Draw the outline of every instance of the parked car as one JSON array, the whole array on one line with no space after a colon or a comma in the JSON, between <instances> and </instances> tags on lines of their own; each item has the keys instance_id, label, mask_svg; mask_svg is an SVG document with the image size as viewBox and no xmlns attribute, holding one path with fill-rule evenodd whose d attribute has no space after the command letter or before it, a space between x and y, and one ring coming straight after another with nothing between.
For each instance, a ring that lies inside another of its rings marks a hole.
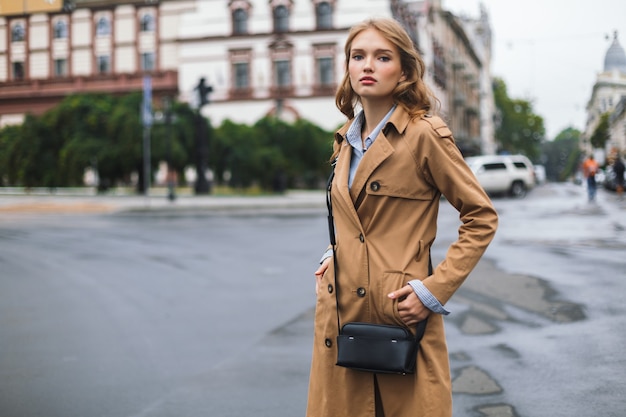
<instances>
[{"instance_id":1,"label":"parked car","mask_svg":"<svg viewBox=\"0 0 626 417\"><path fill-rule=\"evenodd\" d=\"M486 155L466 158L466 161L480 183L487 193L492 194L505 194L517 197L523 197L526 193L534 187L536 181L533 165L529 159L522 155Z\"/></svg>"},{"instance_id":2,"label":"parked car","mask_svg":"<svg viewBox=\"0 0 626 417\"><path fill-rule=\"evenodd\" d=\"M596 173L595 175L595 179L597 184L603 184L606 182L607 178L607 174L604 170L600 168Z\"/></svg>"},{"instance_id":3,"label":"parked car","mask_svg":"<svg viewBox=\"0 0 626 417\"><path fill-rule=\"evenodd\" d=\"M534 166L534 170L535 180L536 184L543 184L545 183L547 179L546 170L544 166L535 164Z\"/></svg>"},{"instance_id":4,"label":"parked car","mask_svg":"<svg viewBox=\"0 0 626 417\"><path fill-rule=\"evenodd\" d=\"M616 175L614 171L613 172L613 167L609 165L609 166L606 167L605 172L605 177L602 183L603 187L608 190L613 191L617 191Z\"/></svg>"}]
</instances>

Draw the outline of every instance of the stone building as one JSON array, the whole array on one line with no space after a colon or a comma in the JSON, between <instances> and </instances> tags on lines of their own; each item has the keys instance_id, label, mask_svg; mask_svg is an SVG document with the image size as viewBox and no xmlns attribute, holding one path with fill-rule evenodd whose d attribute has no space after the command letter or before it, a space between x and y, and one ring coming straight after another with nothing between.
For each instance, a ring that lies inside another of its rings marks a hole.
<instances>
[{"instance_id":1,"label":"stone building","mask_svg":"<svg viewBox=\"0 0 626 417\"><path fill-rule=\"evenodd\" d=\"M619 42L617 32L615 32L613 40L605 55L603 71L598 74L587 107L587 119L585 128L582 136L581 147L584 152L589 153L593 151L590 139L597 127L603 114L609 114L609 136L602 157L617 151L622 152L626 151L626 118L624 111L626 96L626 53Z\"/></svg>"},{"instance_id":2,"label":"stone building","mask_svg":"<svg viewBox=\"0 0 626 417\"><path fill-rule=\"evenodd\" d=\"M345 67L343 47L349 26L372 16L394 17L406 27L427 64L426 80L442 101L442 111L465 154L493 153L493 98L490 73L491 35L488 18L484 9L478 19L461 19L442 9L440 1L369 0L366 4L358 0L92 0L51 0L55 8L10 10L5 6L16 2L12 0L0 0L0 125L22 122L25 112L39 114L55 105L68 94L79 92L102 92L120 94L141 90L143 77L151 76L155 105L166 96L196 104L198 100L197 87L201 78L212 87L209 104L201 109L215 126L227 119L242 123L252 123L269 114L288 120L305 118L329 131L345 121L334 105L334 94ZM43 0L25 0L23 4L37 3Z\"/></svg>"},{"instance_id":3,"label":"stone building","mask_svg":"<svg viewBox=\"0 0 626 417\"><path fill-rule=\"evenodd\" d=\"M82 92L98 92L121 94L141 90L143 75L150 74L155 96L178 95L178 33L180 15L190 9L185 2L163 2L140 0L78 0L61 4L60 0L38 1L40 3L56 5L54 9L21 8L7 8L20 2L13 0L0 0L0 126L10 123L20 123L26 112L39 114L58 104L68 94ZM36 0L29 0L22 4L37 3Z\"/></svg>"}]
</instances>

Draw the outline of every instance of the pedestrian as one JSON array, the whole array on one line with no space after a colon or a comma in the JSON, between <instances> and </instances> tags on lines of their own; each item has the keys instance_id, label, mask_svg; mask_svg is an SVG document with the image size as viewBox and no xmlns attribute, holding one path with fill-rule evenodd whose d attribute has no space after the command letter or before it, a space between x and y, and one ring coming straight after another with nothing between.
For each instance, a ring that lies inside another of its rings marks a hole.
<instances>
[{"instance_id":1,"label":"pedestrian","mask_svg":"<svg viewBox=\"0 0 626 417\"><path fill-rule=\"evenodd\" d=\"M359 23L351 29L345 45L346 71L336 95L336 105L349 121L336 132L332 160L336 159L331 197L336 232L335 261L331 247L326 252L315 274L317 299L313 350L306 417L450 417L452 413L451 378L444 328L443 316L449 313L444 306L478 262L494 235L499 220L490 200L463 159L450 130L441 118L432 115L439 103L424 82L425 65L407 32L395 20L378 18ZM413 330L417 323L427 319L426 329L417 356L417 371L408 375L371 373L337 366L338 313L342 322L356 321L400 325ZM458 210L461 223L457 241L450 246L444 259L429 273L430 249L436 237L438 209L442 196Z\"/></svg>"},{"instance_id":2,"label":"pedestrian","mask_svg":"<svg viewBox=\"0 0 626 417\"><path fill-rule=\"evenodd\" d=\"M596 179L596 175L599 169L599 166L592 153L583 161L582 168L583 174L586 179L587 184L588 202L594 202L595 200L596 192L597 188Z\"/></svg>"},{"instance_id":3,"label":"pedestrian","mask_svg":"<svg viewBox=\"0 0 626 417\"><path fill-rule=\"evenodd\" d=\"M624 184L624 176L625 166L619 154L617 154L615 160L613 164L613 171L615 178L616 191L619 200L623 200Z\"/></svg>"}]
</instances>

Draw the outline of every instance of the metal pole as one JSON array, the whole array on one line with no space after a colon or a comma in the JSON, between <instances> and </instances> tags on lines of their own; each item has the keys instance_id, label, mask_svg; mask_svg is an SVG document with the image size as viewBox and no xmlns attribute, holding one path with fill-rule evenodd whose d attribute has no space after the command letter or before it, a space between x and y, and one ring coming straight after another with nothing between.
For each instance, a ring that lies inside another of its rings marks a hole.
<instances>
[{"instance_id":1,"label":"metal pole","mask_svg":"<svg viewBox=\"0 0 626 417\"><path fill-rule=\"evenodd\" d=\"M172 116L171 103L169 97L165 97L164 100L165 120L167 132L166 133L167 137L166 142L166 148L167 168L166 179L168 191L168 199L173 202L176 198L175 189L177 179L172 164Z\"/></svg>"},{"instance_id":2,"label":"metal pole","mask_svg":"<svg viewBox=\"0 0 626 417\"><path fill-rule=\"evenodd\" d=\"M150 125L146 124L143 131L143 145L144 167L144 194L148 197L151 183L150 174L151 176L150 161Z\"/></svg>"},{"instance_id":3,"label":"metal pole","mask_svg":"<svg viewBox=\"0 0 626 417\"><path fill-rule=\"evenodd\" d=\"M196 115L197 128L196 133L196 168L197 178L195 186L195 194L209 194L209 185L206 177L207 159L207 147L205 134L205 121L199 109Z\"/></svg>"},{"instance_id":4,"label":"metal pole","mask_svg":"<svg viewBox=\"0 0 626 417\"><path fill-rule=\"evenodd\" d=\"M143 80L143 98L141 115L144 128L143 132L143 136L144 178L144 195L149 196L150 180L150 129L153 122L152 107L152 82L150 76L145 76Z\"/></svg>"}]
</instances>

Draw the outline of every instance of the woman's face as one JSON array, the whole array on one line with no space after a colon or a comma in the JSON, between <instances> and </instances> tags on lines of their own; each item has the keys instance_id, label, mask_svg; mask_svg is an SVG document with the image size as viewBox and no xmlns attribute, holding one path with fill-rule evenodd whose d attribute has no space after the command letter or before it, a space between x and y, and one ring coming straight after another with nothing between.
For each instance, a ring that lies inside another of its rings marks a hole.
<instances>
[{"instance_id":1,"label":"woman's face","mask_svg":"<svg viewBox=\"0 0 626 417\"><path fill-rule=\"evenodd\" d=\"M372 100L378 100L383 104L393 104L392 93L398 83L405 78L402 71L399 50L377 30L372 27L361 32L354 38L350 48L350 53L348 67L349 76L351 85L356 94L360 97L362 102Z\"/></svg>"}]
</instances>

